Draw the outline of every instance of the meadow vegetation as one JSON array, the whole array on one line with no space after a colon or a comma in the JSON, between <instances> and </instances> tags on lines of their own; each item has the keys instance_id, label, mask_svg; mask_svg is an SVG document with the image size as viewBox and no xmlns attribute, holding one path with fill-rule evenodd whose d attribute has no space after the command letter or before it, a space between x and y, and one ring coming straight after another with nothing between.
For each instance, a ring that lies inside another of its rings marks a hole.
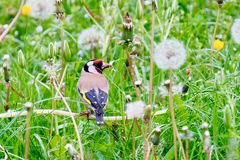
<instances>
[{"instance_id":1,"label":"meadow vegetation","mask_svg":"<svg viewBox=\"0 0 240 160\"><path fill-rule=\"evenodd\" d=\"M163 160L179 159L190 160L214 159L240 160L240 155L240 17L240 0L136 0L132 1L122 0L25 0L0 0L0 159L99 159L146 159ZM113 65L103 73L107 79L110 87L108 101L105 111L105 120L104 125L97 125L94 115L87 116L81 113L86 110L77 89L77 83L84 64L92 59L100 59Z\"/></svg>"}]
</instances>

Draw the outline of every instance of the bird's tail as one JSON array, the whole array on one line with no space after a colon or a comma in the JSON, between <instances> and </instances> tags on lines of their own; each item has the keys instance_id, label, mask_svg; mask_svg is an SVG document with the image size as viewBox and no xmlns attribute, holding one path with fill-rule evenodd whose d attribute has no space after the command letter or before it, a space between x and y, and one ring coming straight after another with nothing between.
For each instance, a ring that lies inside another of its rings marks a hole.
<instances>
[{"instance_id":1,"label":"bird's tail","mask_svg":"<svg viewBox=\"0 0 240 160\"><path fill-rule=\"evenodd\" d=\"M104 115L104 112L102 107L101 107L97 108L97 110L95 112L96 121L97 125L103 125L104 123L104 117L103 119Z\"/></svg>"},{"instance_id":2,"label":"bird's tail","mask_svg":"<svg viewBox=\"0 0 240 160\"><path fill-rule=\"evenodd\" d=\"M103 125L104 123L103 114L96 114L96 121L97 125Z\"/></svg>"}]
</instances>

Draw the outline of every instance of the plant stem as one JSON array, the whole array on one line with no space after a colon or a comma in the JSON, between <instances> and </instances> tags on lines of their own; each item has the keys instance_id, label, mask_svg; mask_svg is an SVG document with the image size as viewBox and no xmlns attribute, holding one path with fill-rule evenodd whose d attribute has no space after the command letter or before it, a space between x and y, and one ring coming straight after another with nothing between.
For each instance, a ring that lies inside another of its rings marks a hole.
<instances>
[{"instance_id":1,"label":"plant stem","mask_svg":"<svg viewBox=\"0 0 240 160\"><path fill-rule=\"evenodd\" d=\"M80 154L81 160L84 160L84 156L83 147L81 141L80 133L79 133L77 124L76 123L75 119L70 107L67 102L65 98L60 91L57 86L58 86L56 82L58 81L56 79L54 83L53 81L53 83L57 92L60 96L61 97L63 102L67 108L70 114L74 127L76 135L78 140L78 144L80 149Z\"/></svg>"},{"instance_id":2,"label":"plant stem","mask_svg":"<svg viewBox=\"0 0 240 160\"><path fill-rule=\"evenodd\" d=\"M144 131L144 145L143 143L144 149L144 159L146 160L150 159L151 151L151 143L149 138L148 137L147 139L148 135L152 129L152 118L151 114L152 110L152 103L153 85L153 57L154 41L154 37L155 19L155 12L154 8L152 8L151 27L151 41L150 58L150 78L149 91L149 95L148 99L150 107L151 107L150 110L149 116L150 115L146 122L147 127L146 128Z\"/></svg>"},{"instance_id":3,"label":"plant stem","mask_svg":"<svg viewBox=\"0 0 240 160\"><path fill-rule=\"evenodd\" d=\"M39 115L49 115L53 114L55 115L62 116L71 117L72 115L73 114L74 117L82 119L87 119L86 115L81 115L78 113L74 113L71 114L70 112L60 110L44 109L34 109L33 112L34 114ZM4 113L0 113L0 118L2 119L7 118L11 118L25 116L27 115L27 112L25 111L18 111L20 112L12 111L14 112ZM129 119L133 119L125 116L105 116L104 119L106 121L121 121ZM94 120L96 119L95 116L91 115L89 115L88 120ZM158 116L162 115L166 113L166 111L165 109L162 113L158 113L153 116ZM137 127L140 128L139 126ZM141 129L137 129L139 130Z\"/></svg>"},{"instance_id":4,"label":"plant stem","mask_svg":"<svg viewBox=\"0 0 240 160\"><path fill-rule=\"evenodd\" d=\"M65 51L64 46L64 32L63 21L61 21L60 33L61 35L61 52L60 50L61 54L61 73L60 80L62 78L65 66L65 64L64 59L65 61L64 54Z\"/></svg>"},{"instance_id":5,"label":"plant stem","mask_svg":"<svg viewBox=\"0 0 240 160\"><path fill-rule=\"evenodd\" d=\"M188 139L186 139L185 144L185 148L186 156L186 160L190 159L189 158L188 156L189 154L189 144Z\"/></svg>"},{"instance_id":6,"label":"plant stem","mask_svg":"<svg viewBox=\"0 0 240 160\"><path fill-rule=\"evenodd\" d=\"M145 112L143 118L143 124L144 122L143 129L143 134L142 132L144 140L143 145L144 160L148 160L150 159L151 149L151 143L150 139L152 122L151 120L152 114L152 108L153 107L149 106L145 109Z\"/></svg>"},{"instance_id":7,"label":"plant stem","mask_svg":"<svg viewBox=\"0 0 240 160\"><path fill-rule=\"evenodd\" d=\"M127 54L127 55L129 67L131 78L133 84L137 95L138 100L142 99L141 98L141 93L139 87L138 88L135 84L135 77L134 70L132 66L132 61L130 55L130 53Z\"/></svg>"},{"instance_id":8,"label":"plant stem","mask_svg":"<svg viewBox=\"0 0 240 160\"><path fill-rule=\"evenodd\" d=\"M6 86L7 93L4 107L5 112L7 112L9 109L9 98L11 85L9 81L8 83L7 81Z\"/></svg>"},{"instance_id":9,"label":"plant stem","mask_svg":"<svg viewBox=\"0 0 240 160\"><path fill-rule=\"evenodd\" d=\"M83 5L87 11L96 21L99 21L103 18L93 12L90 8L87 3L83 2Z\"/></svg>"},{"instance_id":10,"label":"plant stem","mask_svg":"<svg viewBox=\"0 0 240 160\"><path fill-rule=\"evenodd\" d=\"M210 152L209 148L206 152L206 160L211 160L210 156Z\"/></svg>"},{"instance_id":11,"label":"plant stem","mask_svg":"<svg viewBox=\"0 0 240 160\"><path fill-rule=\"evenodd\" d=\"M177 143L176 141L177 139L180 146L180 148L182 152L183 159L186 160L186 158L183 146L181 140L179 136L177 127L174 114L174 104L173 99L172 84L173 86L172 70L170 70L170 76L169 74L170 81L168 93L169 93L169 106L170 116L172 123L173 132L174 146L174 152L175 160L179 159L178 158L177 155L178 157L177 148Z\"/></svg>"},{"instance_id":12,"label":"plant stem","mask_svg":"<svg viewBox=\"0 0 240 160\"><path fill-rule=\"evenodd\" d=\"M54 121L55 123L55 131L56 135L59 135L59 133L57 125L56 116L55 118L54 114L52 114L51 118L51 122L50 135L50 139L49 137L50 141L52 137L52 134L54 126ZM52 92L51 90L52 98L52 110L54 111L56 107L55 94L54 90L54 86L52 83Z\"/></svg>"},{"instance_id":13,"label":"plant stem","mask_svg":"<svg viewBox=\"0 0 240 160\"><path fill-rule=\"evenodd\" d=\"M7 34L10 30L16 23L20 16L22 12L22 8L24 4L24 0L22 0L18 11L16 15L12 21L7 28L8 29L3 30L5 31L0 35L0 42L2 42Z\"/></svg>"},{"instance_id":14,"label":"plant stem","mask_svg":"<svg viewBox=\"0 0 240 160\"><path fill-rule=\"evenodd\" d=\"M24 158L26 160L28 159L29 154L29 150L30 136L31 119L32 108L31 108L27 111L26 122L26 128L25 143Z\"/></svg>"},{"instance_id":15,"label":"plant stem","mask_svg":"<svg viewBox=\"0 0 240 160\"><path fill-rule=\"evenodd\" d=\"M220 8L218 4L217 18L216 19L214 30L212 39L211 48L213 47L213 43L215 39L217 29L219 21L220 13Z\"/></svg>"},{"instance_id":16,"label":"plant stem","mask_svg":"<svg viewBox=\"0 0 240 160\"><path fill-rule=\"evenodd\" d=\"M133 120L133 125L132 138L132 159L134 160L135 158L135 151L136 153L135 145L136 139L135 138L135 134L134 134L137 129L136 125L137 121L137 120L135 117Z\"/></svg>"},{"instance_id":17,"label":"plant stem","mask_svg":"<svg viewBox=\"0 0 240 160\"><path fill-rule=\"evenodd\" d=\"M152 101L153 89L153 58L154 42L154 36L155 20L155 12L153 7L152 10L152 16L151 21L152 19L151 30L151 41L150 56L150 77L149 92L149 97L148 102L149 100L149 105L153 106L152 105Z\"/></svg>"},{"instance_id":18,"label":"plant stem","mask_svg":"<svg viewBox=\"0 0 240 160\"><path fill-rule=\"evenodd\" d=\"M19 92L11 85L10 87L12 91L18 95L20 97L24 99L25 99L25 96Z\"/></svg>"}]
</instances>

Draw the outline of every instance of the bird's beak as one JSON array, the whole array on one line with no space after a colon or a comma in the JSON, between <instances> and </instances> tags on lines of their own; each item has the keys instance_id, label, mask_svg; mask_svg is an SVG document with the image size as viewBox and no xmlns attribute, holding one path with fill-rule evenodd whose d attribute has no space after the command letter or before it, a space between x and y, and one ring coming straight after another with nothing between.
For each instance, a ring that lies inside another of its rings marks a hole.
<instances>
[{"instance_id":1,"label":"bird's beak","mask_svg":"<svg viewBox=\"0 0 240 160\"><path fill-rule=\"evenodd\" d=\"M103 70L107 68L112 67L112 65L107 63L103 62L102 69Z\"/></svg>"}]
</instances>

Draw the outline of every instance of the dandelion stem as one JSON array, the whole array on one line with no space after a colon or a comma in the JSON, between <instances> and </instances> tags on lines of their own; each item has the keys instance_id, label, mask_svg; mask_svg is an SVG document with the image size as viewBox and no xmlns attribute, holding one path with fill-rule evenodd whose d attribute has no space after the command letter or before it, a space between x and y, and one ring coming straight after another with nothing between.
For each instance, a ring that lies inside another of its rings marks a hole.
<instances>
[{"instance_id":1,"label":"dandelion stem","mask_svg":"<svg viewBox=\"0 0 240 160\"><path fill-rule=\"evenodd\" d=\"M218 25L219 21L220 13L220 6L218 5L217 17L216 20L213 34L211 44L211 63L213 59L212 58L213 54L212 56L214 49L213 51L213 46L215 39Z\"/></svg>"},{"instance_id":2,"label":"dandelion stem","mask_svg":"<svg viewBox=\"0 0 240 160\"><path fill-rule=\"evenodd\" d=\"M60 33L61 35L61 78L62 78L65 66L65 64L64 59L65 61L64 54L65 50L64 45L64 31L63 22L61 21Z\"/></svg>"},{"instance_id":3,"label":"dandelion stem","mask_svg":"<svg viewBox=\"0 0 240 160\"><path fill-rule=\"evenodd\" d=\"M173 132L174 146L174 152L175 160L179 159L178 158L177 155L178 157L177 148L177 143L176 141L177 139L180 146L180 149L182 153L183 159L186 160L186 158L184 150L183 145L179 136L177 127L174 114L174 109L173 94L172 90L173 80L172 74L173 74L172 72L174 71L170 70L169 74L170 74L169 76L170 80L169 89L168 94L169 92L169 106L170 116L172 123Z\"/></svg>"},{"instance_id":4,"label":"dandelion stem","mask_svg":"<svg viewBox=\"0 0 240 160\"><path fill-rule=\"evenodd\" d=\"M154 36L155 20L155 11L153 7L152 12L152 16L151 20L152 18L151 33L151 42L150 57L150 78L149 93L149 105L153 106L152 105L152 101L153 87L153 58L154 42Z\"/></svg>"},{"instance_id":5,"label":"dandelion stem","mask_svg":"<svg viewBox=\"0 0 240 160\"><path fill-rule=\"evenodd\" d=\"M4 108L4 109L6 113L9 109L9 98L11 85L10 82L7 82L6 84L6 88L7 92L6 97Z\"/></svg>"},{"instance_id":6,"label":"dandelion stem","mask_svg":"<svg viewBox=\"0 0 240 160\"><path fill-rule=\"evenodd\" d=\"M54 121L55 123L55 129L56 135L59 135L59 133L57 125L57 121L55 120L56 116L55 118L54 114L52 114L51 118L51 122L50 135L50 139L49 137L50 141L52 137L52 134L54 126ZM54 111L56 107L55 94L54 90L54 86L52 83L52 88L51 92L52 96L52 110Z\"/></svg>"},{"instance_id":7,"label":"dandelion stem","mask_svg":"<svg viewBox=\"0 0 240 160\"><path fill-rule=\"evenodd\" d=\"M186 160L190 159L189 158L188 156L189 154L189 144L188 139L186 139L185 144L185 148L186 156Z\"/></svg>"},{"instance_id":8,"label":"dandelion stem","mask_svg":"<svg viewBox=\"0 0 240 160\"><path fill-rule=\"evenodd\" d=\"M58 86L56 82L57 81L56 79L53 83L54 86L57 92L60 96L61 97L63 102L67 108L70 114L75 130L76 135L78 140L78 144L80 149L80 154L81 160L84 160L84 156L83 147L81 141L80 133L79 133L77 124L76 123L75 119L70 107L67 102L66 99L62 94L57 86Z\"/></svg>"},{"instance_id":9,"label":"dandelion stem","mask_svg":"<svg viewBox=\"0 0 240 160\"><path fill-rule=\"evenodd\" d=\"M132 61L130 55L130 53L127 54L128 58L127 56L128 60L129 68L132 82L134 86L137 96L138 100L142 99L141 98L141 93L139 87L136 86L135 81L135 75L134 70L132 65Z\"/></svg>"},{"instance_id":10,"label":"dandelion stem","mask_svg":"<svg viewBox=\"0 0 240 160\"><path fill-rule=\"evenodd\" d=\"M32 108L30 108L27 110L26 123L26 129L25 142L24 157L25 160L27 160L29 155L29 149L30 137L30 133L31 129L30 131L31 124L31 120Z\"/></svg>"},{"instance_id":11,"label":"dandelion stem","mask_svg":"<svg viewBox=\"0 0 240 160\"><path fill-rule=\"evenodd\" d=\"M149 107L145 109L144 118L143 116L144 129L142 134L143 134L144 141L143 144L144 160L148 160L150 159L151 149L151 143L150 139L152 122L151 120L152 116L152 108L150 105Z\"/></svg>"},{"instance_id":12,"label":"dandelion stem","mask_svg":"<svg viewBox=\"0 0 240 160\"><path fill-rule=\"evenodd\" d=\"M218 4L217 18L216 19L213 35L212 40L211 49L213 47L213 43L215 39L218 25L219 21L220 13L220 8Z\"/></svg>"},{"instance_id":13,"label":"dandelion stem","mask_svg":"<svg viewBox=\"0 0 240 160\"><path fill-rule=\"evenodd\" d=\"M136 134L134 134L137 129L137 125L136 127L137 123L137 119L135 117L133 120L133 126L132 139L132 159L135 159L135 151L136 153L135 144L136 140L135 135Z\"/></svg>"}]
</instances>

